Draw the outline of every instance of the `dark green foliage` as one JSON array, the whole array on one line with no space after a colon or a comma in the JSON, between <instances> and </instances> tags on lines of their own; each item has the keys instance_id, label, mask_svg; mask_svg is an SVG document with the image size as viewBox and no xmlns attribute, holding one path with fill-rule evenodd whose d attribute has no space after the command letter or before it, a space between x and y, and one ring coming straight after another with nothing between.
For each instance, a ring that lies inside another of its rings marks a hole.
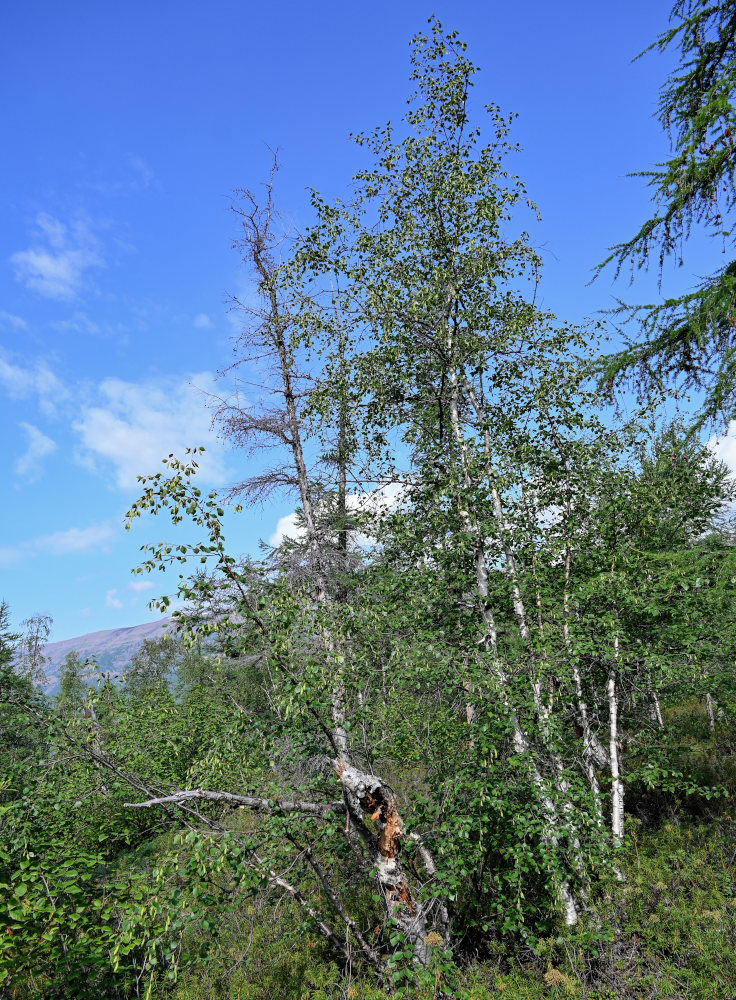
<instances>
[{"instance_id":1,"label":"dark green foliage","mask_svg":"<svg viewBox=\"0 0 736 1000\"><path fill-rule=\"evenodd\" d=\"M736 154L736 13L732 3L707 0L678 0L671 11L671 25L650 48L679 50L679 64L660 89L658 118L671 140L672 157L642 174L651 188L655 211L633 238L615 246L598 270L612 262L618 273L630 264L632 271L655 264L661 271L668 260L683 264L684 247L694 227L707 233L727 256L734 246L734 226ZM645 393L671 382L685 389L694 387L704 392L700 422L727 422L736 416L736 360L734 356L734 332L736 328L736 261L728 259L694 290L652 305L619 307L618 314L629 318L638 329L625 350L605 360L603 379L610 387L627 373L633 373Z\"/></svg>"},{"instance_id":2,"label":"dark green foliage","mask_svg":"<svg viewBox=\"0 0 736 1000\"><path fill-rule=\"evenodd\" d=\"M21 637L17 634L10 632L9 627L9 608L6 600L0 601L0 667L4 668L12 660L16 642Z\"/></svg>"}]
</instances>

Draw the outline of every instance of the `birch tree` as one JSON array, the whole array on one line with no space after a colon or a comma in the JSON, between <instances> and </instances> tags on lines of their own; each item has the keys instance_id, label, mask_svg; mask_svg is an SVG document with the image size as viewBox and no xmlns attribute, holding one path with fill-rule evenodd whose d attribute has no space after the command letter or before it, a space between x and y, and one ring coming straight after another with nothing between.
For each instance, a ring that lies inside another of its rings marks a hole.
<instances>
[{"instance_id":1,"label":"birch tree","mask_svg":"<svg viewBox=\"0 0 736 1000\"><path fill-rule=\"evenodd\" d=\"M281 780L299 780L306 756L317 757L314 766L322 776L321 786L336 781L343 798L337 803L309 802L294 794L286 811L325 822L340 811L346 815L345 839L365 878L374 883L383 904L386 935L400 955L405 948L419 967L429 964L428 935L432 927L439 942L449 944L449 928L444 906L433 899L421 900L415 893L437 873L431 854L415 830L411 836L425 873L415 889L400 856L407 829L392 789L367 765L365 749L351 746L348 713L356 692L348 687L350 646L340 611L340 588L348 557L346 514L348 431L345 409L338 407L337 448L337 526L325 516L325 487L309 469L308 447L313 444L302 384L315 382L314 372L301 377L294 361L300 349L313 349L323 321L309 289L299 286L295 268L284 269L274 255L281 236L275 224L271 181L262 206L249 192L243 192L237 209L243 231L238 246L255 275L262 308L248 308L244 333L238 344L239 364L257 359L269 363L271 397L279 402L260 401L256 408L224 402L216 414L227 435L244 444L278 444L286 460L238 486L235 491L246 498L277 486L291 488L298 498L303 541L287 548L300 553L298 573L292 560L279 563L286 570L271 595L273 606L263 610L248 578L225 551L214 497L202 498L190 483L195 465L170 461L171 477L153 476L141 501L132 508L130 518L168 506L176 522L185 511L209 532L209 543L175 557L212 556L233 606L225 620L208 624L222 632L248 623L271 673L271 703L280 727L294 727L283 740L294 743L302 766L277 768ZM344 886L333 884L327 865L310 843L322 833L303 831L286 835L330 902L334 915L367 961L383 974L385 958L366 938L346 909ZM335 947L345 932L333 930L306 901L300 889L264 861L259 863L271 882L285 890ZM141 805L219 801L248 806L249 799L201 790L154 796ZM194 587L183 587L188 598L211 596L212 581L202 576ZM167 546L159 546L145 567L149 569L172 554ZM337 379L341 377L346 342L338 335ZM264 795L252 797L252 808L262 811ZM304 733L300 717L317 731ZM293 628L284 625L284 616L293 620ZM349 958L345 944L339 948Z\"/></svg>"},{"instance_id":2,"label":"birch tree","mask_svg":"<svg viewBox=\"0 0 736 1000\"><path fill-rule=\"evenodd\" d=\"M508 123L494 106L488 109L494 141L481 147L479 130L470 125L468 106L475 71L458 39L433 21L431 34L421 39L415 51L413 78L417 86L400 137L389 127L356 140L372 152L376 166L359 173L356 204L340 209L322 207L322 241L340 252L353 292L353 309L359 313L375 345L358 361L358 391L371 397L373 442L383 443L389 430L400 431L413 459L405 484L424 483L424 501L411 512L423 526L436 522L439 535L432 543L456 555L470 544L474 548L472 590L479 616L471 659L483 654L486 688L495 687L538 806L543 845L558 872L558 890L569 924L579 917L570 879L585 883L586 870L566 766L556 748L556 716L544 699L549 656L544 650L544 629L535 627L534 596L528 560L543 514L534 483L550 421L563 437L580 418L571 399L581 390L581 334L558 328L533 305L540 263L523 232L514 238L507 232L514 212L529 205L522 184L506 170ZM523 701L499 650L499 618L508 614L528 686ZM487 580L499 566L507 594L495 608ZM587 754L605 751L589 731ZM336 214L343 220L339 237L334 236ZM446 503L450 518L436 513ZM429 546L422 557L438 558Z\"/></svg>"},{"instance_id":3,"label":"birch tree","mask_svg":"<svg viewBox=\"0 0 736 1000\"><path fill-rule=\"evenodd\" d=\"M470 119L475 70L461 41L435 21L412 43L413 93L403 122L355 138L372 162L357 175L351 200L330 204L314 194L315 221L305 233L284 235L275 212L272 175L262 198L242 191L235 207L241 230L237 245L256 282L236 348L239 395L223 400L216 415L223 433L253 458L266 453L274 462L249 472L229 494L244 504L281 488L295 498L301 537L279 546L262 565L239 559L226 547L220 498L197 487L196 450L145 480L128 520L159 513L195 524L203 536L196 544L147 546L141 573L181 563L179 621L195 638L214 633L228 653L247 656L260 692L246 704L232 697L232 723L174 784L153 769L140 774L101 750L98 761L136 788L128 808L162 810L229 850L243 886L282 894L345 964L358 957L383 980L421 979L440 957L460 957L503 933L534 937L585 918L600 878L616 873L615 853L625 848L626 783L645 774L634 743L644 738L636 699L646 690L645 729L654 693L663 693L654 650L640 647L637 632L657 591L649 565L637 555L637 511L658 494L655 475L647 494L635 456L636 429L611 427L599 420L590 332L567 327L535 305L541 262L515 218L535 213L522 184L508 169L510 123L495 106L486 107L490 143ZM681 633L674 629L667 662L688 660ZM190 575L190 560L209 562L213 571ZM253 814L244 828L232 818L235 809ZM364 533L364 555L355 553L356 531ZM452 989L452 967L446 964L444 989Z\"/></svg>"},{"instance_id":4,"label":"birch tree","mask_svg":"<svg viewBox=\"0 0 736 1000\"><path fill-rule=\"evenodd\" d=\"M130 517L168 506L176 521L185 510L209 531L209 543L180 555L214 556L235 600L236 614L218 628L249 621L275 676L272 702L280 724L313 720L340 785L350 822L348 840L380 889L393 948L409 946L416 964L427 965L430 926L445 946L451 944L449 903L463 892L421 893L401 861L401 848L413 843L430 887L442 873L429 848L436 845L455 881L467 858L453 835L427 842L416 829L409 840L396 796L372 765L372 739L390 743L381 756L406 761L399 733L387 729L386 686L406 711L407 698L426 689L436 671L411 672L400 644L368 636L364 609L335 604L327 572L326 537L320 533L318 490L306 467L308 412L324 413L325 385L345 400L345 343L338 337L340 364L304 378L308 388L299 397L294 362L298 348L314 349L321 334L335 329L328 310L333 309L339 329L360 330L365 347L353 351L350 409L366 413L361 430L366 452L385 478L402 478L386 442L397 428L410 451L404 486L414 492L413 513L425 544L411 559L458 562L473 569L461 587L470 594L476 624L465 626L461 688L478 701L466 715L476 726L509 733L520 781L534 804L512 836L511 863L520 872L530 863L529 838L543 860L531 864L548 884L568 925L577 921L600 844L587 836L587 812L600 825L599 787L593 760L607 760L601 739L587 722L582 745L570 727L570 713L556 710L555 695L561 684L558 628L543 621L549 615L566 620L564 583L550 608L533 587L544 512L559 502L560 480L539 484L558 459L550 458L549 433L563 450L579 434L581 381L584 376L581 333L557 327L533 305L539 262L525 234L505 235L513 210L528 204L523 187L505 168L507 122L496 108L489 109L494 141L483 148L466 112L474 71L459 40L434 21L430 35L415 38L413 76L417 89L406 117L407 137L397 145L389 128L356 140L373 151L377 166L358 174L355 202L331 207L314 197L317 220L286 265L277 263L270 184L263 208L246 192L239 211L244 234L239 244L255 273L264 307L250 313L247 346L270 357L279 406L255 412L224 406L218 416L239 441L275 439L289 457L281 482L296 488L301 507L306 590L272 592L267 612L224 550L215 498L201 499L190 485L193 466L172 461L170 477L154 476ZM312 870L369 962L378 960L340 901L340 892L320 877L314 852ZM336 809L288 792L288 812L320 817ZM383 728L363 693L372 687L361 670L382 676ZM440 783L413 808L434 818L447 790ZM446 733L454 728L451 690L434 698ZM473 763L497 750L475 733L470 742ZM147 804L194 801L189 791L151 797ZM581 681L575 695L576 717L589 719ZM144 566L149 570L172 553L161 545ZM566 754L571 739L584 764L581 774ZM360 748L350 738L351 715L360 725ZM405 787L415 780L415 766L400 778ZM472 777L462 795L477 795L477 783ZM293 628L282 634L286 606ZM523 875L514 902L523 899ZM432 658L447 667L447 653ZM468 803L457 802L457 821ZM493 907L508 905L507 892ZM531 298L520 290L529 280Z\"/></svg>"}]
</instances>

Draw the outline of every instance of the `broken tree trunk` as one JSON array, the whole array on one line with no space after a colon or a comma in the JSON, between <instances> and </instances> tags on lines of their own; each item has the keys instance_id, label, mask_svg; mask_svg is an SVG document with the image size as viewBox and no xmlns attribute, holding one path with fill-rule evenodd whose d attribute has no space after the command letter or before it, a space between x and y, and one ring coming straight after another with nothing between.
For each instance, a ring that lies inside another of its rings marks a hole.
<instances>
[{"instance_id":1,"label":"broken tree trunk","mask_svg":"<svg viewBox=\"0 0 736 1000\"><path fill-rule=\"evenodd\" d=\"M404 826L393 795L384 783L376 776L365 773L341 760L334 762L335 771L349 798L356 802L365 816L369 816L378 831L374 841L374 863L375 877L383 897L389 918L403 934L407 943L412 946L415 965L426 966L429 961L427 906L419 901L412 892L409 881L403 869L400 856L404 834ZM444 946L449 946L449 929L444 919L440 921ZM425 867L434 867L434 862L426 848L422 846Z\"/></svg>"}]
</instances>

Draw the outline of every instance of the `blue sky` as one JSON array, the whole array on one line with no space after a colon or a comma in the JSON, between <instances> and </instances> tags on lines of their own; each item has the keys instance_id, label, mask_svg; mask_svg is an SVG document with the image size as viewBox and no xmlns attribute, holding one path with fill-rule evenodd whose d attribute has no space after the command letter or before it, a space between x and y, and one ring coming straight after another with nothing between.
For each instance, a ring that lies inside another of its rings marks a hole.
<instances>
[{"instance_id":1,"label":"blue sky","mask_svg":"<svg viewBox=\"0 0 736 1000\"><path fill-rule=\"evenodd\" d=\"M246 275L230 245L237 234L229 204L233 188L257 186L268 174L271 146L281 149L277 200L295 222L308 222L308 186L329 198L346 194L362 156L346 136L401 116L409 89L409 40L433 11L469 43L469 55L481 68L474 97L519 113L512 136L524 147L514 164L544 216L531 237L545 257L542 302L562 318L580 322L626 290L605 278L586 288L591 270L609 244L631 233L648 209L644 184L623 176L666 156L667 144L651 114L669 61L656 55L630 63L666 24L670 3L622 1L617 4L476 1L343 3L159 2L29 2L3 5L0 50L4 154L0 163L0 417L3 429L3 508L0 542L0 595L10 603L14 622L39 612L54 617L53 639L150 620L149 598L173 585L131 577L141 544L168 536L167 524L139 521L131 533L123 531L123 514L136 494L136 475L157 470L162 456L190 445L207 445L202 479L220 488L247 475L247 459L214 439L202 391L212 390L215 373L229 363L237 319L228 309L228 295L247 291ZM255 552L291 508L286 501L245 513L230 530L235 551Z\"/></svg>"}]
</instances>

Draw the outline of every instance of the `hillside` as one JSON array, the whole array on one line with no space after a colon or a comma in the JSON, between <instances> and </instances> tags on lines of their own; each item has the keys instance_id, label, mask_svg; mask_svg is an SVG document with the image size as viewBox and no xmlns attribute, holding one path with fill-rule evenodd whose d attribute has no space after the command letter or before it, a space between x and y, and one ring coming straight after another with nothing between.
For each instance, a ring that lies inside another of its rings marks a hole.
<instances>
[{"instance_id":1,"label":"hillside","mask_svg":"<svg viewBox=\"0 0 736 1000\"><path fill-rule=\"evenodd\" d=\"M141 645L144 640L159 637L172 626L172 618L169 616L154 622L108 630L97 631L68 639L47 644L44 649L44 655L49 661L45 666L45 671L48 681L44 690L52 695L58 688L60 667L69 652L74 651L83 659L88 658L95 661L103 670L114 674L125 666Z\"/></svg>"}]
</instances>

